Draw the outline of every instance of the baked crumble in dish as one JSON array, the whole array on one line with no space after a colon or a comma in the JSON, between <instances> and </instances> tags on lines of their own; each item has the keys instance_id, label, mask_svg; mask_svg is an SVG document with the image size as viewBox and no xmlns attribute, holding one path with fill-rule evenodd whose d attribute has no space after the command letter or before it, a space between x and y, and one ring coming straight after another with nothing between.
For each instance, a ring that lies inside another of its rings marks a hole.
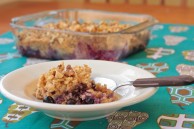
<instances>
[{"instance_id":1,"label":"baked crumble in dish","mask_svg":"<svg viewBox=\"0 0 194 129\"><path fill-rule=\"evenodd\" d=\"M65 21L59 21L55 23L48 23L41 26L33 26L37 29L24 29L15 33L18 38L17 47L19 51L22 55L27 56L39 58L51 59L55 60L62 59L91 59L110 60L115 61L137 51L142 50L146 47L149 39L149 30L142 30L137 33L121 34L117 34L114 32L119 32L131 26L127 24L122 24L118 22L112 21L109 22L101 21L99 23L91 22L67 21Z\"/></svg>"},{"instance_id":2,"label":"baked crumble in dish","mask_svg":"<svg viewBox=\"0 0 194 129\"><path fill-rule=\"evenodd\" d=\"M38 81L36 90L34 96L38 99L43 100L43 102L59 104L69 104L73 105L80 104L95 104L112 102L118 100L118 96L115 95L113 91L107 89L106 85L102 85L98 83L96 84L91 78L91 69L90 67L86 65L82 66L75 66L73 67L70 65L65 66L63 62L55 68L50 69L47 73L45 73L40 77Z\"/></svg>"}]
</instances>

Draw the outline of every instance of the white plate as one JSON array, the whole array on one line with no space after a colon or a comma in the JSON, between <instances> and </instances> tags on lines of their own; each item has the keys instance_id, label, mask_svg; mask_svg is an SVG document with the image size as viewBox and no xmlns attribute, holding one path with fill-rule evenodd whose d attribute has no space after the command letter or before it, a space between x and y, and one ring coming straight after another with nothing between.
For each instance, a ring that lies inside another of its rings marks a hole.
<instances>
[{"instance_id":1,"label":"white plate","mask_svg":"<svg viewBox=\"0 0 194 129\"><path fill-rule=\"evenodd\" d=\"M38 100L33 96L33 92L30 88L34 89L37 86L29 87L29 86L34 80L38 79L41 74L47 72L50 68L55 67L63 61L52 61L50 62L42 63L34 65L24 67L16 70L6 75L1 81L0 90L4 96L16 102L17 103L26 105L34 108L43 112L47 115L55 118L69 120L76 120L80 121L85 120L91 120L105 117L118 110L124 107L132 105L140 102L148 98L154 94L158 89L153 87L147 88L134 88L133 86L129 87L130 91L128 95L123 95L121 99L117 101L109 103L98 104L80 105L65 105L55 104L43 103L42 101ZM136 67L121 63L107 61L91 60L64 60L64 64L69 64L73 66L86 64L92 68L92 77L99 76L105 77L113 79L118 83L139 78L144 78L155 77L154 75L146 71Z\"/></svg>"}]
</instances>

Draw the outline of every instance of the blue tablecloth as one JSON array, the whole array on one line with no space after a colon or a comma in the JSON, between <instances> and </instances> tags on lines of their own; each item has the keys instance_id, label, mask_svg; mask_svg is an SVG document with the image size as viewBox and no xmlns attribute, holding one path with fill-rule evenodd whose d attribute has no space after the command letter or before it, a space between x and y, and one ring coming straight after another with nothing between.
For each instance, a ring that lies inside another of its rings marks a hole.
<instances>
[{"instance_id":1,"label":"blue tablecloth","mask_svg":"<svg viewBox=\"0 0 194 129\"><path fill-rule=\"evenodd\" d=\"M74 128L79 129L120 129L123 127L127 128L142 129L194 129L194 88L192 84L191 86L171 87L165 87L159 88L158 92L150 98L140 103L127 107L126 107L112 115L112 117L89 121L79 122L54 119L45 115L45 114L27 106L17 104L0 94L0 129L49 129L47 128L57 129L61 128L66 129L70 129ZM123 60L121 60L130 64L145 69L153 73L158 77L184 74L188 74L194 76L194 26L165 24L153 26L152 31L151 39L148 46L145 50L131 56ZM0 35L0 76L2 77L8 73L18 68L25 67L24 66L46 61L44 60L23 57L19 54L18 54L13 37L11 31Z\"/></svg>"}]
</instances>

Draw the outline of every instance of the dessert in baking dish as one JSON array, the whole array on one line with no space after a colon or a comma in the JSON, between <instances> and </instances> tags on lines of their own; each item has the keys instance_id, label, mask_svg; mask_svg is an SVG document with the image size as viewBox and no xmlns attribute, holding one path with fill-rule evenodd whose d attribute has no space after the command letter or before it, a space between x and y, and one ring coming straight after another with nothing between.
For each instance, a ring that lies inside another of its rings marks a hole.
<instances>
[{"instance_id":1,"label":"dessert in baking dish","mask_svg":"<svg viewBox=\"0 0 194 129\"><path fill-rule=\"evenodd\" d=\"M57 60L60 59L90 59L111 60L116 61L134 53L144 49L148 44L151 31L150 27L158 23L158 20L149 15L139 14L134 14L114 12L110 12L95 10L73 9L64 9L60 10L55 10L37 13L19 17L16 17L12 19L11 25L13 29L13 32L16 38L16 44L19 51L22 55L26 56L42 58Z\"/></svg>"},{"instance_id":2,"label":"dessert in baking dish","mask_svg":"<svg viewBox=\"0 0 194 129\"><path fill-rule=\"evenodd\" d=\"M49 23L42 26L36 26L36 29L26 29L16 34L18 38L17 48L23 55L28 56L40 58L53 59L55 60L60 59L90 59L111 60L115 61L132 53L145 48L147 44L147 42L149 35L149 30L141 30L140 32L132 34L127 34L117 33L131 26L127 24L121 24L115 21L107 22L102 21L98 23L92 22L65 21L61 21L56 23Z\"/></svg>"}]
</instances>

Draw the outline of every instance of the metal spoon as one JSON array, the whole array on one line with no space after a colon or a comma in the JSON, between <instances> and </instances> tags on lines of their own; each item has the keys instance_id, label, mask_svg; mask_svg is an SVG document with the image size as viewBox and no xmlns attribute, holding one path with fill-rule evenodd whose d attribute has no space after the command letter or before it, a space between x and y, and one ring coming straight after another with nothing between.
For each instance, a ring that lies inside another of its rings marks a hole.
<instances>
[{"instance_id":1,"label":"metal spoon","mask_svg":"<svg viewBox=\"0 0 194 129\"><path fill-rule=\"evenodd\" d=\"M116 84L116 82L114 80L102 77L97 77L93 79L96 83L106 84L109 87L107 88L112 87L113 87L113 85L115 86L112 90L114 91L124 86L128 86L141 87L153 87L170 86L182 86L187 85L194 84L194 77L193 77L189 75L182 75L178 76L163 77L159 78L147 78L137 79L133 81L129 81L125 83L117 85Z\"/></svg>"}]
</instances>

